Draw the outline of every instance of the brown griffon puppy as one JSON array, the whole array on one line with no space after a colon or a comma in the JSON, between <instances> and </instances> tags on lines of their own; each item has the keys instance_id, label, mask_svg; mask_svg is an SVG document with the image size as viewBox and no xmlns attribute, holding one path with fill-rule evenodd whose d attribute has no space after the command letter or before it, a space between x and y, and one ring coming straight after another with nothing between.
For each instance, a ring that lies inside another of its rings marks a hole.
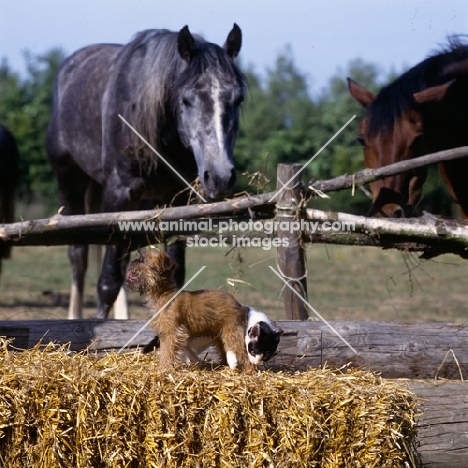
<instances>
[{"instance_id":1,"label":"brown griffon puppy","mask_svg":"<svg viewBox=\"0 0 468 468\"><path fill-rule=\"evenodd\" d=\"M175 262L166 254L153 249L139 252L139 258L131 262L126 281L126 289L146 295L147 305L153 315L158 314L151 323L160 340L160 367L166 370L182 362L189 363L198 361L198 354L211 345L215 345L224 361L232 368L240 366L246 369L253 369L255 364L260 364L274 355L282 332L274 329L271 323L265 315L239 303L230 295L224 292L214 290L182 291L174 298L178 291L174 281Z\"/></svg>"}]
</instances>

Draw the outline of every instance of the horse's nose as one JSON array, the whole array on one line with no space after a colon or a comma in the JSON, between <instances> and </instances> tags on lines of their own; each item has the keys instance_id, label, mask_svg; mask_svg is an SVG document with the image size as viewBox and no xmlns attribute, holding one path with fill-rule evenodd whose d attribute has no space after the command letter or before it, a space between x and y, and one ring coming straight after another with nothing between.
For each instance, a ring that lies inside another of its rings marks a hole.
<instances>
[{"instance_id":1,"label":"horse's nose","mask_svg":"<svg viewBox=\"0 0 468 468\"><path fill-rule=\"evenodd\" d=\"M411 214L411 206L405 203L404 198L401 193L386 187L382 187L373 202L370 210L367 216L372 216L394 218L404 218Z\"/></svg>"},{"instance_id":2,"label":"horse's nose","mask_svg":"<svg viewBox=\"0 0 468 468\"><path fill-rule=\"evenodd\" d=\"M404 210L400 207L394 211L393 216L395 218L403 218L405 217Z\"/></svg>"},{"instance_id":3,"label":"horse's nose","mask_svg":"<svg viewBox=\"0 0 468 468\"><path fill-rule=\"evenodd\" d=\"M395 204L386 204L382 206L377 205L373 204L367 214L368 217L399 218L406 218L406 213L403 207L402 208L399 204Z\"/></svg>"},{"instance_id":4,"label":"horse's nose","mask_svg":"<svg viewBox=\"0 0 468 468\"><path fill-rule=\"evenodd\" d=\"M206 170L203 175L203 183L204 187L208 194L212 198L217 198L231 194L234 185L236 180L236 173L234 168L229 169L231 170L224 174L220 174L215 171L210 171Z\"/></svg>"},{"instance_id":5,"label":"horse's nose","mask_svg":"<svg viewBox=\"0 0 468 468\"><path fill-rule=\"evenodd\" d=\"M405 218L405 213L404 209L401 205L393 203L392 203L382 206L381 211L384 217L397 218Z\"/></svg>"}]
</instances>

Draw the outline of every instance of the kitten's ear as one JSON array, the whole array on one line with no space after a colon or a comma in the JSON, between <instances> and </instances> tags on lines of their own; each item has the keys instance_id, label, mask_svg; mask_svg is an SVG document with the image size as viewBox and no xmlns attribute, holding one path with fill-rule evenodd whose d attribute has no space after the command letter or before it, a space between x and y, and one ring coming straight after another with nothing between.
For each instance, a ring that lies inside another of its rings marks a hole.
<instances>
[{"instance_id":1,"label":"kitten's ear","mask_svg":"<svg viewBox=\"0 0 468 468\"><path fill-rule=\"evenodd\" d=\"M258 340L258 339L260 335L260 328L259 324L255 324L249 329L248 334L248 335L251 340Z\"/></svg>"},{"instance_id":2,"label":"kitten's ear","mask_svg":"<svg viewBox=\"0 0 468 468\"><path fill-rule=\"evenodd\" d=\"M275 336L278 341L279 341L280 337L283 335L284 331L285 330L280 329L276 329L278 330L275 330Z\"/></svg>"}]
</instances>

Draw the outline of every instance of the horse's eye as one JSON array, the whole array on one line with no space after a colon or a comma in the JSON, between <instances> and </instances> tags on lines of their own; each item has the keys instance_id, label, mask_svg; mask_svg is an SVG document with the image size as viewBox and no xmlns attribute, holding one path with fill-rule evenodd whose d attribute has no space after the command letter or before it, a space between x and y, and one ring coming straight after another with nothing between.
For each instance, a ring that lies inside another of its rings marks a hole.
<instances>
[{"instance_id":1,"label":"horse's eye","mask_svg":"<svg viewBox=\"0 0 468 468\"><path fill-rule=\"evenodd\" d=\"M361 136L359 136L358 135L357 140L361 145L363 147L367 146L366 145L365 139Z\"/></svg>"},{"instance_id":2,"label":"horse's eye","mask_svg":"<svg viewBox=\"0 0 468 468\"><path fill-rule=\"evenodd\" d=\"M241 104L244 100L244 96L243 95L238 97L234 100L234 106L237 107L241 105Z\"/></svg>"},{"instance_id":3,"label":"horse's eye","mask_svg":"<svg viewBox=\"0 0 468 468\"><path fill-rule=\"evenodd\" d=\"M182 104L187 108L191 107L192 104L191 103L187 98L183 98L182 100Z\"/></svg>"}]
</instances>

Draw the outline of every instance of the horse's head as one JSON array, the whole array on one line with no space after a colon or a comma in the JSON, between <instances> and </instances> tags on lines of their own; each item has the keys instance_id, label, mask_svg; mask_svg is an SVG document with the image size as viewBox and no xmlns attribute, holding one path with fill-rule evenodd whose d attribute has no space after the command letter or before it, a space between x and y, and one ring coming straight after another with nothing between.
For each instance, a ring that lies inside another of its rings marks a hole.
<instances>
[{"instance_id":1,"label":"horse's head","mask_svg":"<svg viewBox=\"0 0 468 468\"><path fill-rule=\"evenodd\" d=\"M244 97L246 85L245 78L234 62L240 50L242 38L240 28L235 24L222 48L193 36L186 26L178 34L178 52L186 65L174 87L177 91L174 97L179 135L184 146L193 152L197 165L199 178L209 198L218 198L232 193L236 177L233 161L233 150L238 128L239 109Z\"/></svg>"},{"instance_id":2,"label":"horse's head","mask_svg":"<svg viewBox=\"0 0 468 468\"><path fill-rule=\"evenodd\" d=\"M352 97L367 110L359 126L358 140L363 147L365 166L369 168L378 168L386 165L420 156L427 152L427 138L424 133L424 123L421 112L422 107L442 100L450 86L451 82L442 85L431 87L407 96L405 101L400 101L405 97L400 89L389 86L383 89L376 95L348 78L348 86ZM398 217L406 217L411 216L421 196L423 184L426 178L426 168L421 168L410 172L389 177L370 184L373 197L373 201L369 214L371 216Z\"/></svg>"}]
</instances>

